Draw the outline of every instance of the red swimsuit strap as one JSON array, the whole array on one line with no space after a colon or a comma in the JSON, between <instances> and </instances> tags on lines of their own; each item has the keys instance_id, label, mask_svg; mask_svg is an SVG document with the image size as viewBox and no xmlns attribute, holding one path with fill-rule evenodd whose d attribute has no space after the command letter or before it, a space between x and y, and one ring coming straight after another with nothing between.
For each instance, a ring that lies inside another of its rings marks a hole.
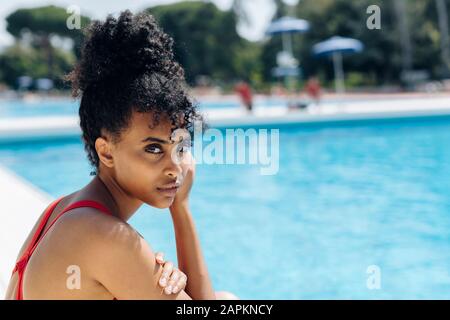
<instances>
[{"instance_id":1,"label":"red swimsuit strap","mask_svg":"<svg viewBox=\"0 0 450 320\"><path fill-rule=\"evenodd\" d=\"M108 215L112 215L108 208L101 204L95 201L89 200L82 200L74 203L64 209L52 222L42 235L43 230L55 208L60 201L64 197L60 197L51 204L45 213L43 218L38 227L30 243L24 253L19 260L18 260L12 273L18 272L19 279L16 300L23 300L22 286L23 278L24 271L29 259L39 243L44 238L46 234L61 216L67 212L73 209L84 207L89 207L94 208Z\"/></svg>"},{"instance_id":2,"label":"red swimsuit strap","mask_svg":"<svg viewBox=\"0 0 450 320\"><path fill-rule=\"evenodd\" d=\"M29 255L29 253L37 241L43 230L49 219L55 208L61 200L64 197L61 197L56 200L52 202L45 212L43 218L40 222L36 231L34 234L32 239L24 252L21 257L17 262L15 267L12 273L14 274L15 272L20 270L26 259Z\"/></svg>"},{"instance_id":3,"label":"red swimsuit strap","mask_svg":"<svg viewBox=\"0 0 450 320\"><path fill-rule=\"evenodd\" d=\"M34 251L41 240L62 215L71 210L78 208L85 207L89 207L94 208L108 215L111 215L110 211L106 207L99 203L95 201L87 200L82 200L77 202L76 202L67 207L60 213L58 215L52 222L44 233L34 245L31 250L29 254L31 257L31 255Z\"/></svg>"}]
</instances>

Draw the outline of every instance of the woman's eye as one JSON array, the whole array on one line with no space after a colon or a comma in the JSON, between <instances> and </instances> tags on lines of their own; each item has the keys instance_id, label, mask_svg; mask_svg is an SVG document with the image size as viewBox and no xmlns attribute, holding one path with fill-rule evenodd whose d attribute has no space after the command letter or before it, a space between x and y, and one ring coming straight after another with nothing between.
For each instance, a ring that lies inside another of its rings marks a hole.
<instances>
[{"instance_id":1,"label":"woman's eye","mask_svg":"<svg viewBox=\"0 0 450 320\"><path fill-rule=\"evenodd\" d=\"M161 154L163 152L161 147L158 145L150 145L145 148L145 150L146 152L154 154Z\"/></svg>"}]
</instances>

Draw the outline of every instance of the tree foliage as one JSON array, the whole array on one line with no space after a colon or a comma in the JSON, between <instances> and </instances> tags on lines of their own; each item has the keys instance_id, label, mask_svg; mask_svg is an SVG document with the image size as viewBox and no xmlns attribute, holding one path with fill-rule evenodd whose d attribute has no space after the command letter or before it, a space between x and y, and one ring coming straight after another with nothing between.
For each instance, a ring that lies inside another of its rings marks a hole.
<instances>
[{"instance_id":1,"label":"tree foliage","mask_svg":"<svg viewBox=\"0 0 450 320\"><path fill-rule=\"evenodd\" d=\"M439 26L436 0L404 0L405 10L399 10L398 2L379 0L301 0L294 8L290 8L281 0L272 0L276 7L273 19L291 14L309 21L312 27L307 33L293 36L294 55L300 62L304 78L317 74L325 82L333 80L333 69L330 59L313 57L312 46L335 35L360 39L366 47L363 52L344 59L345 70L353 85L379 85L388 83L399 83L404 65L404 50L402 46L401 18L405 19L411 45L411 68L415 70L426 70L432 79L438 79L448 74L450 66L445 66L441 54L441 34ZM275 81L271 73L276 64L276 55L282 49L281 36L276 36L256 42L247 41L236 32L239 23L248 23L248 10L253 8L244 0L233 0L230 10L220 10L210 1L183 1L168 5L161 5L144 9L155 16L162 28L174 38L174 48L177 60L183 65L189 84L194 85L200 76L207 76L213 83L225 86L241 79L249 81L258 88ZM7 84L13 84L15 77L25 74L41 75L57 79L78 54L77 50L82 40L82 30L69 30L66 25L68 15L65 9L53 6L19 9L7 16L7 30L21 44L28 41L31 48L19 48L17 43L0 55L0 75ZM366 11L371 4L381 8L381 30L370 30L365 26L369 16ZM66 52L61 48L55 48L51 39L55 38L71 39L75 44L72 52ZM82 16L82 27L89 22L89 18ZM448 12L450 8L450 0L445 0Z\"/></svg>"},{"instance_id":2,"label":"tree foliage","mask_svg":"<svg viewBox=\"0 0 450 320\"><path fill-rule=\"evenodd\" d=\"M236 57L240 56L240 51L247 49L249 43L238 35L236 30L237 18L233 10L221 11L212 2L194 1L189 1L166 5L162 5L149 8L147 11L154 15L162 28L173 37L175 44L174 48L177 59L185 69L188 82L194 84L197 76L206 76L224 81L231 81L239 71L235 68L240 64L235 62Z\"/></svg>"},{"instance_id":3,"label":"tree foliage","mask_svg":"<svg viewBox=\"0 0 450 320\"><path fill-rule=\"evenodd\" d=\"M295 55L300 61L303 69L304 77L317 74L321 75L321 79L328 80L333 78L332 62L328 59L318 59L312 55L312 48L314 44L336 35L358 39L363 42L365 49L362 53L344 59L346 71L362 74L362 85L379 85L387 83L399 83L402 70L402 54L401 35L399 23L400 19L399 15L403 14L406 19L410 38L412 57L412 70L427 70L432 78L439 78L443 67L440 55L440 34L435 0L405 1L406 8L405 12L398 12L393 1L373 0L360 0L356 1L338 0L301 0L296 7L296 16L308 20L312 27L307 33L294 36L294 49ZM262 55L264 69L263 73L265 81L272 81L270 71L275 65L276 53L281 50L281 40L277 36L263 44ZM369 16L366 9L371 5L377 5L381 10L381 29L369 30L365 24ZM279 7L276 12L285 12L285 9ZM280 7L282 1L274 0ZM450 9L450 1L446 0L448 9Z\"/></svg>"}]
</instances>

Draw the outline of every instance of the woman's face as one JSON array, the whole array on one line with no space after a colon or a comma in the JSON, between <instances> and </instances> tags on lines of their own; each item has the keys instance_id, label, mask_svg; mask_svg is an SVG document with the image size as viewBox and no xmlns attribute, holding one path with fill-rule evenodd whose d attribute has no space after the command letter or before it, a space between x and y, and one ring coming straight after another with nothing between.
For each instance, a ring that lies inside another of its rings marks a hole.
<instances>
[{"instance_id":1,"label":"woman's face","mask_svg":"<svg viewBox=\"0 0 450 320\"><path fill-rule=\"evenodd\" d=\"M113 160L112 173L120 187L130 196L157 208L168 208L173 202L177 189L172 187L182 184L188 168L188 164L178 161L186 158L190 145L190 140L186 139L180 143L180 130L176 130L176 137L173 133L171 123L167 118L161 117L158 125L152 127L153 123L153 114L133 112L128 129L121 134L121 140L117 143L113 144L111 152Z\"/></svg>"}]
</instances>

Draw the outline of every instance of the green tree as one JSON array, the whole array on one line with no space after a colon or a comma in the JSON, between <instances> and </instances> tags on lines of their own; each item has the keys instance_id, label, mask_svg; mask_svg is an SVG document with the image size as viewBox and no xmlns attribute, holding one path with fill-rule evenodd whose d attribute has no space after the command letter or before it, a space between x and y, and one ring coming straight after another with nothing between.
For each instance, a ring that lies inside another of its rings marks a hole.
<instances>
[{"instance_id":1,"label":"green tree","mask_svg":"<svg viewBox=\"0 0 450 320\"><path fill-rule=\"evenodd\" d=\"M324 81L329 81L333 80L333 70L331 61L323 58L319 59L312 55L312 48L315 43L325 40L335 35L359 39L366 46L363 52L344 59L346 72L352 72L365 75L356 77L369 85L391 83L400 83L404 57L402 55L400 14L405 15L410 37L412 56L411 69L428 70L432 78L438 78L442 70L442 60L440 56L440 35L435 0L405 1L406 10L399 13L393 1L373 0L360 0L356 1L340 0L301 0L296 7L296 16L308 20L311 26L310 30L303 35L294 37L294 54L300 61L305 77L318 73ZM274 37L263 45L262 54L264 80L269 81L273 80L269 71L275 66L276 53L281 49L280 37ZM381 30L369 30L366 26L366 21L369 16L366 11L370 5L378 5L381 10ZM277 5L277 12L273 18L279 17L279 12L286 12L281 0L273 0ZM446 0L448 10L450 6L450 1Z\"/></svg>"},{"instance_id":2,"label":"green tree","mask_svg":"<svg viewBox=\"0 0 450 320\"><path fill-rule=\"evenodd\" d=\"M1 80L9 86L13 88L17 88L17 78L20 76L26 75L36 79L37 78L47 77L48 73L48 65L46 62L44 52L31 46L24 46L19 44L15 44L4 51L0 56L0 70L3 76ZM75 62L75 58L73 54L57 48L54 51L54 62L53 67L55 74L63 75L69 72ZM62 83L57 79L56 86L61 87Z\"/></svg>"},{"instance_id":3,"label":"green tree","mask_svg":"<svg viewBox=\"0 0 450 320\"><path fill-rule=\"evenodd\" d=\"M53 6L46 6L35 8L23 8L15 11L6 17L7 27L7 31L19 41L25 39L29 39L30 44L34 47L43 50L48 67L46 76L52 79L56 79L58 75L55 69L55 50L51 41L53 37L68 38L72 39L74 44L73 48L76 55L79 51L79 46L82 41L83 35L80 29L68 29L66 22L69 16L64 8ZM89 18L80 15L81 28L89 23Z\"/></svg>"},{"instance_id":4,"label":"green tree","mask_svg":"<svg viewBox=\"0 0 450 320\"><path fill-rule=\"evenodd\" d=\"M202 75L220 81L231 81L242 72L236 69L243 64L234 60L241 57L245 59L248 55L242 55L240 51L252 46L237 34L236 27L238 19L234 10L221 11L212 2L196 1L188 1L168 5L162 5L148 8L147 11L153 14L165 32L171 35L175 41L174 48L176 59L185 67L187 81L191 84L195 83L196 77ZM250 51L255 52L253 46Z\"/></svg>"}]
</instances>

